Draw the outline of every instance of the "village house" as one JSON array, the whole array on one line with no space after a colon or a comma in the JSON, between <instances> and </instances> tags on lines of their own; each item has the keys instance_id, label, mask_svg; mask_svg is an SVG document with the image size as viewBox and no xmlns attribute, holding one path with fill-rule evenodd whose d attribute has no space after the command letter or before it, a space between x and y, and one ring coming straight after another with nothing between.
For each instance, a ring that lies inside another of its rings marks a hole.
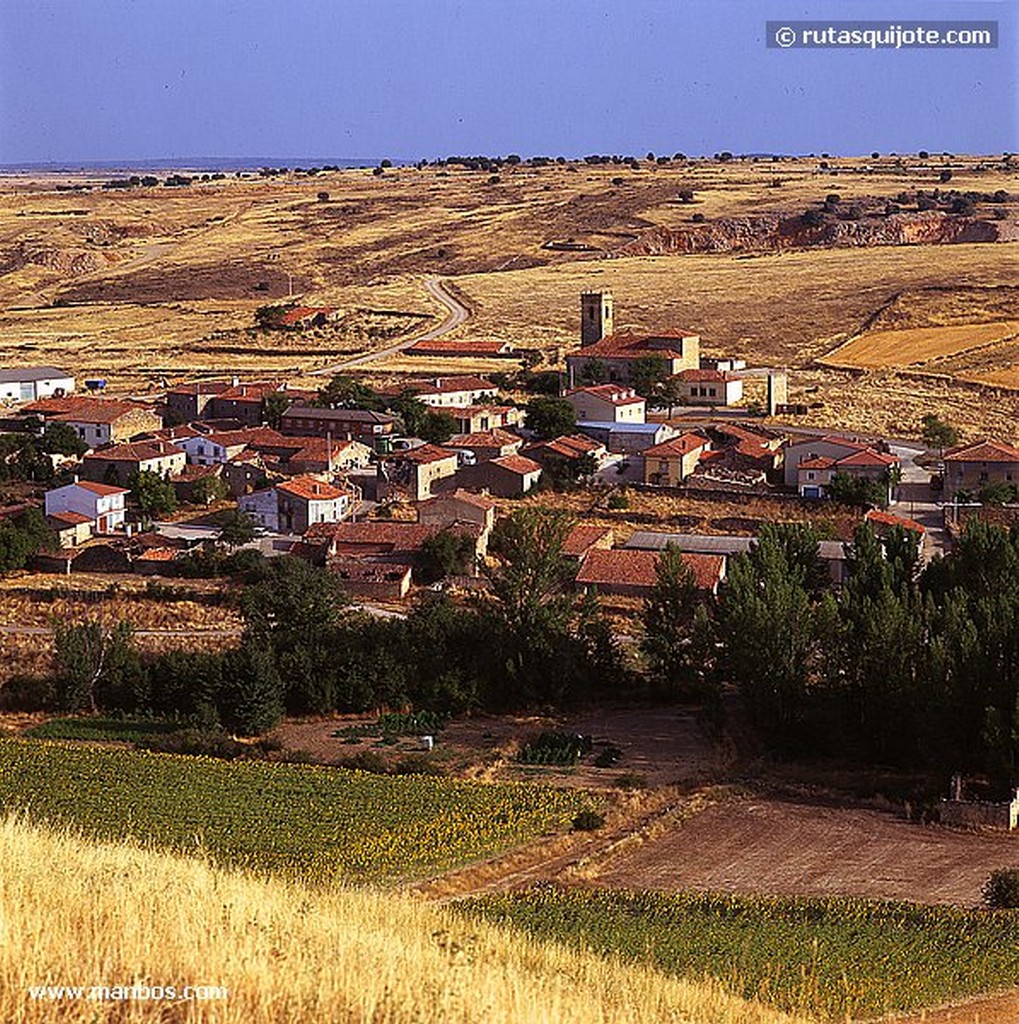
<instances>
[{"instance_id":1,"label":"village house","mask_svg":"<svg viewBox=\"0 0 1019 1024\"><path fill-rule=\"evenodd\" d=\"M470 523L477 530L476 555L483 558L487 553L487 545L491 532L495 525L497 503L486 497L462 489L458 489L431 498L418 505L418 521L421 525L445 529Z\"/></svg>"},{"instance_id":2,"label":"village house","mask_svg":"<svg viewBox=\"0 0 1019 1024\"><path fill-rule=\"evenodd\" d=\"M352 597L375 601L400 600L408 594L411 586L413 569L411 565L337 558L329 562L329 569L336 575L344 591Z\"/></svg>"},{"instance_id":3,"label":"village house","mask_svg":"<svg viewBox=\"0 0 1019 1024\"><path fill-rule=\"evenodd\" d=\"M841 458L822 456L807 459L800 462L797 471L797 489L802 498L824 498L837 474L855 479L868 479L877 482L887 482L890 471L901 463L897 456L864 447Z\"/></svg>"},{"instance_id":4,"label":"village house","mask_svg":"<svg viewBox=\"0 0 1019 1024\"><path fill-rule=\"evenodd\" d=\"M71 511L65 511L46 516L47 524L55 535L60 548L73 548L83 543L92 537L95 527L95 521L82 513Z\"/></svg>"},{"instance_id":5,"label":"village house","mask_svg":"<svg viewBox=\"0 0 1019 1024\"><path fill-rule=\"evenodd\" d=\"M275 328L295 330L324 326L339 319L343 316L343 311L333 307L312 307L303 305L293 307L280 314L270 325Z\"/></svg>"},{"instance_id":6,"label":"village house","mask_svg":"<svg viewBox=\"0 0 1019 1024\"><path fill-rule=\"evenodd\" d=\"M57 395L63 396L75 391L75 378L66 372L51 366L38 366L0 370L0 402L8 403L29 402Z\"/></svg>"},{"instance_id":7,"label":"village house","mask_svg":"<svg viewBox=\"0 0 1019 1024\"><path fill-rule=\"evenodd\" d=\"M613 300L610 292L593 292L581 294L581 349L566 356L569 386L573 388L586 381L630 382L634 364L650 356L662 359L668 375L673 376L684 370L699 368L700 337L693 332L672 330L648 334L627 331L613 332Z\"/></svg>"},{"instance_id":8,"label":"village house","mask_svg":"<svg viewBox=\"0 0 1019 1024\"><path fill-rule=\"evenodd\" d=\"M453 416L457 423L457 430L460 435L516 426L524 421L524 410L514 406L481 404L464 407L446 407L442 410Z\"/></svg>"},{"instance_id":9,"label":"village house","mask_svg":"<svg viewBox=\"0 0 1019 1024\"><path fill-rule=\"evenodd\" d=\"M296 474L317 473L329 473L368 467L372 458L372 448L358 441L344 439L329 441L325 438L310 438L305 441L284 460L284 470ZM291 444L297 444L296 439L290 439Z\"/></svg>"},{"instance_id":10,"label":"village house","mask_svg":"<svg viewBox=\"0 0 1019 1024\"><path fill-rule=\"evenodd\" d=\"M280 431L287 435L328 437L358 440L378 451L387 451L387 439L395 434L397 419L390 414L367 410L322 408L298 404L290 407L281 417Z\"/></svg>"},{"instance_id":11,"label":"village house","mask_svg":"<svg viewBox=\"0 0 1019 1024\"><path fill-rule=\"evenodd\" d=\"M210 380L179 384L167 390L165 398L164 424L168 427L188 423L203 418L210 407L213 398L227 391L238 383L235 378L234 382Z\"/></svg>"},{"instance_id":12,"label":"village house","mask_svg":"<svg viewBox=\"0 0 1019 1024\"><path fill-rule=\"evenodd\" d=\"M721 463L730 469L764 473L770 478L781 468L784 457L783 446L786 440L782 434L755 424L734 424L719 422L706 429L712 441L712 449L721 452Z\"/></svg>"},{"instance_id":13,"label":"village house","mask_svg":"<svg viewBox=\"0 0 1019 1024\"><path fill-rule=\"evenodd\" d=\"M258 382L254 383L234 383L227 389L213 396L208 405L212 418L229 418L236 419L249 426L259 426L265 421L265 397L271 393L284 391L283 385L275 382Z\"/></svg>"},{"instance_id":14,"label":"village house","mask_svg":"<svg viewBox=\"0 0 1019 1024\"><path fill-rule=\"evenodd\" d=\"M631 388L610 384L602 384L578 388L566 393L565 398L574 409L577 421L627 423L644 423L646 416L646 401Z\"/></svg>"},{"instance_id":15,"label":"village house","mask_svg":"<svg viewBox=\"0 0 1019 1024\"><path fill-rule=\"evenodd\" d=\"M728 371L706 368L685 369L676 376L680 384L680 402L689 405L729 406L737 404L743 397L743 379Z\"/></svg>"},{"instance_id":16,"label":"village house","mask_svg":"<svg viewBox=\"0 0 1019 1024\"><path fill-rule=\"evenodd\" d=\"M70 512L85 516L93 525L93 533L107 534L123 527L125 519L125 507L128 491L124 488L93 481L78 481L49 491L45 495L45 516L59 518L62 514Z\"/></svg>"},{"instance_id":17,"label":"village house","mask_svg":"<svg viewBox=\"0 0 1019 1024\"><path fill-rule=\"evenodd\" d=\"M577 430L606 447L608 452L635 455L678 434L678 430L669 424L661 422L643 423L608 423L581 421L576 424Z\"/></svg>"},{"instance_id":18,"label":"village house","mask_svg":"<svg viewBox=\"0 0 1019 1024\"><path fill-rule=\"evenodd\" d=\"M571 560L579 562L592 550L598 549L603 550L611 549L613 545L613 531L611 527L582 524L577 524L571 530L563 542L562 551L563 556Z\"/></svg>"},{"instance_id":19,"label":"village house","mask_svg":"<svg viewBox=\"0 0 1019 1024\"><path fill-rule=\"evenodd\" d=\"M512 358L516 355L514 347L509 341L487 340L451 340L443 338L428 340L423 339L415 342L403 350L405 355L450 358Z\"/></svg>"},{"instance_id":20,"label":"village house","mask_svg":"<svg viewBox=\"0 0 1019 1024\"><path fill-rule=\"evenodd\" d=\"M456 451L428 444L419 447L389 454L377 464L378 485L377 494L380 500L397 495L404 496L414 501L420 501L432 497L436 487L442 481L455 475L460 461Z\"/></svg>"},{"instance_id":21,"label":"village house","mask_svg":"<svg viewBox=\"0 0 1019 1024\"><path fill-rule=\"evenodd\" d=\"M627 548L607 549L593 548L583 557L576 579L578 589L596 590L599 594L624 597L647 598L657 582L657 568L660 552ZM724 576L725 560L721 555L683 553L683 560L693 572L697 590L707 594L715 594Z\"/></svg>"},{"instance_id":22,"label":"village house","mask_svg":"<svg viewBox=\"0 0 1019 1024\"><path fill-rule=\"evenodd\" d=\"M162 427L161 419L150 406L133 402L77 396L43 398L22 407L19 414L39 418L44 426L57 421L69 425L91 449L113 443L128 440L141 433L158 430Z\"/></svg>"},{"instance_id":23,"label":"village house","mask_svg":"<svg viewBox=\"0 0 1019 1024\"><path fill-rule=\"evenodd\" d=\"M380 390L380 394L395 398L409 391L419 400L431 407L440 409L463 408L493 400L497 397L498 389L492 382L477 376L450 376L434 378L429 380L409 380Z\"/></svg>"},{"instance_id":24,"label":"village house","mask_svg":"<svg viewBox=\"0 0 1019 1024\"><path fill-rule=\"evenodd\" d=\"M303 444L268 427L249 427L238 430L207 433L197 433L177 439L176 444L186 452L188 464L196 465L212 465L227 462L247 449L270 455L280 459L300 450Z\"/></svg>"},{"instance_id":25,"label":"village house","mask_svg":"<svg viewBox=\"0 0 1019 1024\"><path fill-rule=\"evenodd\" d=\"M710 447L708 439L698 433L688 432L646 449L641 454L643 466L643 483L651 485L675 487L681 485L695 471L702 456Z\"/></svg>"},{"instance_id":26,"label":"village house","mask_svg":"<svg viewBox=\"0 0 1019 1024\"><path fill-rule=\"evenodd\" d=\"M477 463L476 465L463 467L457 475L457 485L469 490L486 491L497 496L506 498L523 496L539 483L542 471L540 464L522 455L516 454Z\"/></svg>"},{"instance_id":27,"label":"village house","mask_svg":"<svg viewBox=\"0 0 1019 1024\"><path fill-rule=\"evenodd\" d=\"M439 531L440 526L398 521L370 521L355 523L319 523L310 527L304 538L305 544L322 549L321 562L328 565L335 560L356 560L413 565L417 560L425 541Z\"/></svg>"},{"instance_id":28,"label":"village house","mask_svg":"<svg viewBox=\"0 0 1019 1024\"><path fill-rule=\"evenodd\" d=\"M303 534L315 523L334 523L343 520L352 511L352 496L350 492L310 476L300 476L277 483L274 487L242 496L238 500L238 508L250 516L261 526L273 532Z\"/></svg>"},{"instance_id":29,"label":"village house","mask_svg":"<svg viewBox=\"0 0 1019 1024\"><path fill-rule=\"evenodd\" d=\"M475 461L479 462L517 453L523 443L523 439L500 428L491 430L457 435L444 443L444 447L452 449L460 453L470 453Z\"/></svg>"},{"instance_id":30,"label":"village house","mask_svg":"<svg viewBox=\"0 0 1019 1024\"><path fill-rule=\"evenodd\" d=\"M122 486L127 486L133 475L142 472L152 472L165 480L182 472L187 462L187 455L184 449L169 442L159 440L120 443L86 454L82 462L82 476L87 480Z\"/></svg>"},{"instance_id":31,"label":"village house","mask_svg":"<svg viewBox=\"0 0 1019 1024\"><path fill-rule=\"evenodd\" d=\"M583 459L592 459L596 468L600 468L609 453L603 444L583 435L563 435L553 439L530 444L522 451L525 456L537 462L544 468L554 470L556 466L565 463L576 463Z\"/></svg>"},{"instance_id":32,"label":"village house","mask_svg":"<svg viewBox=\"0 0 1019 1024\"><path fill-rule=\"evenodd\" d=\"M944 493L953 498L960 492L974 494L989 484L1010 484L1019 486L1019 449L1003 442L993 440L970 443L947 450L944 455Z\"/></svg>"},{"instance_id":33,"label":"village house","mask_svg":"<svg viewBox=\"0 0 1019 1024\"><path fill-rule=\"evenodd\" d=\"M790 489L798 489L799 481L798 469L802 461L827 458L835 462L857 453L867 450L875 450L868 444L860 441L834 436L808 438L787 444L784 449L784 485Z\"/></svg>"}]
</instances>

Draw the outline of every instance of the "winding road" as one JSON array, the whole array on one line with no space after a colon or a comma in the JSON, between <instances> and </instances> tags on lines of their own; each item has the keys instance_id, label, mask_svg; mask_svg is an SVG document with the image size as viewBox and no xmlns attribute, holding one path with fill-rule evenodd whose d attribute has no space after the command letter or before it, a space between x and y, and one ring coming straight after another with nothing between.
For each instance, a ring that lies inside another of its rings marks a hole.
<instances>
[{"instance_id":1,"label":"winding road","mask_svg":"<svg viewBox=\"0 0 1019 1024\"><path fill-rule=\"evenodd\" d=\"M463 305L446 289L442 280L436 276L425 279L424 284L430 295L447 308L449 314L441 324L420 335L414 334L399 343L310 372L314 376L330 376L347 369L363 365L404 350L416 342L433 340L451 331L466 321L470 314L469 309Z\"/></svg>"}]
</instances>

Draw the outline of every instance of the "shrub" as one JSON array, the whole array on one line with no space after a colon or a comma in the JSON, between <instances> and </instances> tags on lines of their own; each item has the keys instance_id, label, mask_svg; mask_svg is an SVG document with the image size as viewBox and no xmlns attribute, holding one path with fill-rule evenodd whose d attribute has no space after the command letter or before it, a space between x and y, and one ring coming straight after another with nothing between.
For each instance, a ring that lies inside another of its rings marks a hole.
<instances>
[{"instance_id":1,"label":"shrub","mask_svg":"<svg viewBox=\"0 0 1019 1024\"><path fill-rule=\"evenodd\" d=\"M594 760L594 766L601 768L613 767L619 761L622 756L622 751L617 747L610 744L603 749Z\"/></svg>"},{"instance_id":2,"label":"shrub","mask_svg":"<svg viewBox=\"0 0 1019 1024\"><path fill-rule=\"evenodd\" d=\"M591 738L577 733L557 732L542 732L522 746L517 756L517 761L524 764L572 766L577 764L580 759L591 751Z\"/></svg>"},{"instance_id":3,"label":"shrub","mask_svg":"<svg viewBox=\"0 0 1019 1024\"><path fill-rule=\"evenodd\" d=\"M341 767L352 770L357 770L377 774L388 774L388 762L381 754L372 750L363 750L354 755L339 760L337 764Z\"/></svg>"},{"instance_id":4,"label":"shrub","mask_svg":"<svg viewBox=\"0 0 1019 1024\"><path fill-rule=\"evenodd\" d=\"M578 813L574 818L572 823L574 831L594 831L604 826L605 820L603 816L590 808L586 808Z\"/></svg>"},{"instance_id":5,"label":"shrub","mask_svg":"<svg viewBox=\"0 0 1019 1024\"><path fill-rule=\"evenodd\" d=\"M608 508L614 510L623 510L629 508L630 503L628 497L625 493L619 492L611 495L608 500Z\"/></svg>"},{"instance_id":6,"label":"shrub","mask_svg":"<svg viewBox=\"0 0 1019 1024\"><path fill-rule=\"evenodd\" d=\"M393 767L393 773L397 775L419 775L444 776L448 774L443 767L424 754L411 754L397 760Z\"/></svg>"},{"instance_id":7,"label":"shrub","mask_svg":"<svg viewBox=\"0 0 1019 1024\"><path fill-rule=\"evenodd\" d=\"M994 910L1019 908L1019 868L997 869L992 872L982 890L982 896L985 903L989 908Z\"/></svg>"},{"instance_id":8,"label":"shrub","mask_svg":"<svg viewBox=\"0 0 1019 1024\"><path fill-rule=\"evenodd\" d=\"M136 740L135 745L143 749L167 753L196 755L228 760L251 756L252 747L240 742L221 732L206 731L189 729L162 734L155 734Z\"/></svg>"},{"instance_id":9,"label":"shrub","mask_svg":"<svg viewBox=\"0 0 1019 1024\"><path fill-rule=\"evenodd\" d=\"M647 788L648 783L645 775L634 773L623 773L616 778L614 784L618 788L626 790Z\"/></svg>"}]
</instances>

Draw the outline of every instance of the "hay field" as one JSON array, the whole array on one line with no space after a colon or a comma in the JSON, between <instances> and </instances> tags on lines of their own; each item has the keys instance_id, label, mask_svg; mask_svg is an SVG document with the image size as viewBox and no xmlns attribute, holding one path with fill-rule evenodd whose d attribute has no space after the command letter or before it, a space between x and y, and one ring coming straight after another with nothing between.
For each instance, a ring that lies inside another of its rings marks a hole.
<instances>
[{"instance_id":1,"label":"hay field","mask_svg":"<svg viewBox=\"0 0 1019 1024\"><path fill-rule=\"evenodd\" d=\"M869 332L855 339L824 358L823 362L828 365L863 368L917 366L945 357L956 356L978 348L983 348L1014 339L1019 333L1019 321L1013 320L960 326L926 327L912 329Z\"/></svg>"},{"instance_id":2,"label":"hay field","mask_svg":"<svg viewBox=\"0 0 1019 1024\"><path fill-rule=\"evenodd\" d=\"M95 844L8 818L0 823L0 860L4 865L0 902L0 1018L18 1022L181 1021L253 1024L319 1022L494 1024L552 1020L565 1024L611 1024L624 1020L709 1024L793 1024L792 1017L730 996L717 985L671 979L658 972L531 940L405 896L367 891L314 889L281 880L262 880L212 867L201 859L158 853L128 844ZM91 986L177 986L178 998L87 998ZM30 986L78 986L87 991L80 999L44 990L32 998ZM184 999L184 986L204 986L198 999Z\"/></svg>"}]
</instances>

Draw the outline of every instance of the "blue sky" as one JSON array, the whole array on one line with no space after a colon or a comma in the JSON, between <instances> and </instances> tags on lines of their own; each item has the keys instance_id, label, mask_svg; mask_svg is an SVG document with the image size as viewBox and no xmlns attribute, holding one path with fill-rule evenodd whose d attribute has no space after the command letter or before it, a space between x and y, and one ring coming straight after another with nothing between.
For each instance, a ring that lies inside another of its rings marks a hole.
<instances>
[{"instance_id":1,"label":"blue sky","mask_svg":"<svg viewBox=\"0 0 1019 1024\"><path fill-rule=\"evenodd\" d=\"M938 151L995 153L1019 150L1019 55L1016 39L1018 1L858 0L240 0L0 0L0 163L234 156L418 159L465 153L548 155L741 152L842 153ZM998 20L1001 40L997 50L849 51L766 49L763 29L767 20L856 18L900 22L924 18Z\"/></svg>"}]
</instances>

